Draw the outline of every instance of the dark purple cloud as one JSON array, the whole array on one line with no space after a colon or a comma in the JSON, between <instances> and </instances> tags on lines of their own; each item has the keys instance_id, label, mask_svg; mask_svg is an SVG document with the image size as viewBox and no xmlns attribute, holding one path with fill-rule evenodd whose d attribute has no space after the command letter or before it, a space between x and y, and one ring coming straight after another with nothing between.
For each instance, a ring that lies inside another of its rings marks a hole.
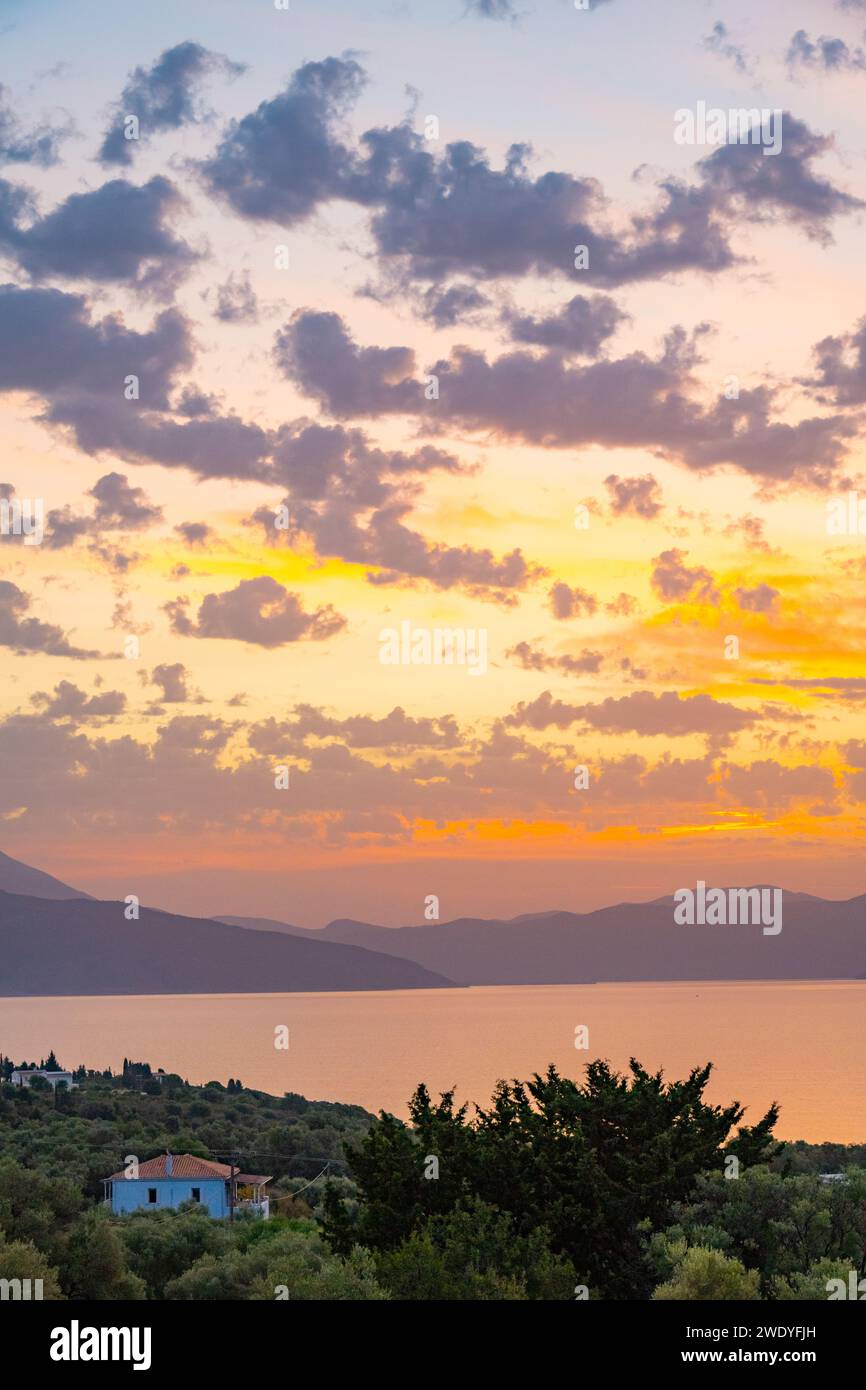
<instances>
[{"instance_id":1,"label":"dark purple cloud","mask_svg":"<svg viewBox=\"0 0 866 1390\"><path fill-rule=\"evenodd\" d=\"M418 409L424 398L422 382L410 378L415 366L414 352L407 348L359 347L348 335L342 320L335 312L297 311L289 323L277 334L274 351L275 362L282 373L296 382L305 393L317 397L333 417L374 416L390 412L407 412Z\"/></svg>"},{"instance_id":2,"label":"dark purple cloud","mask_svg":"<svg viewBox=\"0 0 866 1390\"><path fill-rule=\"evenodd\" d=\"M840 38L824 35L811 40L804 29L800 29L792 37L786 57L786 61L790 69L805 68L827 72L866 71L866 56L862 48L850 49L845 41Z\"/></svg>"},{"instance_id":3,"label":"dark purple cloud","mask_svg":"<svg viewBox=\"0 0 866 1390\"><path fill-rule=\"evenodd\" d=\"M252 324L258 320L258 301L248 275L236 277L231 273L226 282L217 287L217 298L213 316L222 322L231 323L247 322Z\"/></svg>"},{"instance_id":4,"label":"dark purple cloud","mask_svg":"<svg viewBox=\"0 0 866 1390\"><path fill-rule=\"evenodd\" d=\"M197 94L203 79L212 74L235 76L244 71L244 65L231 62L224 56L209 51L197 43L186 41L165 50L149 69L138 67L132 73L117 104L115 117L104 139L99 155L102 163L129 165L139 145L152 135L167 130L176 130L201 118ZM126 139L124 123L128 116L135 116L139 123L138 139Z\"/></svg>"},{"instance_id":5,"label":"dark purple cloud","mask_svg":"<svg viewBox=\"0 0 866 1390\"><path fill-rule=\"evenodd\" d=\"M652 474L626 478L611 473L604 481L609 493L611 510L616 515L631 513L646 519L654 519L663 509L662 493L658 483Z\"/></svg>"},{"instance_id":6,"label":"dark purple cloud","mask_svg":"<svg viewBox=\"0 0 866 1390\"><path fill-rule=\"evenodd\" d=\"M50 277L91 279L96 282L121 282L157 298L168 299L197 258L197 253L174 233L171 224L185 204L175 185L159 174L140 187L121 179L111 180L92 192L72 194L47 215L22 221L26 207L23 192L0 180L0 246L36 281Z\"/></svg>"},{"instance_id":7,"label":"dark purple cloud","mask_svg":"<svg viewBox=\"0 0 866 1390\"><path fill-rule=\"evenodd\" d=\"M578 587L573 588L562 581L557 581L549 591L550 607L554 617L560 620L566 620L578 617L591 616L597 611L598 601L593 594Z\"/></svg>"},{"instance_id":8,"label":"dark purple cloud","mask_svg":"<svg viewBox=\"0 0 866 1390\"><path fill-rule=\"evenodd\" d=\"M812 165L833 148L833 138L815 133L804 123L786 111L781 114L782 150L768 157L759 143L727 143L699 163L698 169L705 187L737 216L760 220L784 219L796 223L814 240L829 241L828 224L837 216L861 210L866 204L841 190L813 169Z\"/></svg>"},{"instance_id":9,"label":"dark purple cloud","mask_svg":"<svg viewBox=\"0 0 866 1390\"><path fill-rule=\"evenodd\" d=\"M74 659L93 659L103 655L97 651L81 649L73 645L60 627L26 615L31 603L30 597L10 581L0 579L0 646L8 647L19 655L40 653Z\"/></svg>"},{"instance_id":10,"label":"dark purple cloud","mask_svg":"<svg viewBox=\"0 0 866 1390\"><path fill-rule=\"evenodd\" d=\"M545 347L580 356L595 357L626 316L609 296L597 295L591 298L577 294L557 312L544 316L535 316L508 311L503 315L503 323L513 341Z\"/></svg>"},{"instance_id":11,"label":"dark purple cloud","mask_svg":"<svg viewBox=\"0 0 866 1390\"><path fill-rule=\"evenodd\" d=\"M823 392L829 393L829 397L839 406L860 405L866 402L866 315L850 333L836 336L829 336L818 342L813 350L816 362L816 375L805 383Z\"/></svg>"},{"instance_id":12,"label":"dark purple cloud","mask_svg":"<svg viewBox=\"0 0 866 1390\"><path fill-rule=\"evenodd\" d=\"M234 589L206 596L201 604L195 622L187 615L188 600L177 599L166 606L174 632L187 637L236 640L268 648L273 648L304 639L319 641L334 635L346 626L346 619L328 605L311 612L305 611L299 596L290 592L270 576L262 575L239 583Z\"/></svg>"},{"instance_id":13,"label":"dark purple cloud","mask_svg":"<svg viewBox=\"0 0 866 1390\"><path fill-rule=\"evenodd\" d=\"M253 726L248 736L249 746L266 755L274 755L291 747L305 746L309 739L338 739L349 748L366 748L385 749L398 752L410 748L432 748L451 749L460 746L462 739L456 720L451 714L435 718L410 716L398 705L383 717L359 715L338 719L311 705L304 703L296 706L290 721L278 721L272 718Z\"/></svg>"},{"instance_id":14,"label":"dark purple cloud","mask_svg":"<svg viewBox=\"0 0 866 1390\"><path fill-rule=\"evenodd\" d=\"M150 683L156 685L161 689L159 698L162 703L186 703L191 697L188 685L189 673L184 665L179 663L163 663L156 666L153 670L150 677Z\"/></svg>"},{"instance_id":15,"label":"dark purple cloud","mask_svg":"<svg viewBox=\"0 0 866 1390\"><path fill-rule=\"evenodd\" d=\"M85 719L111 717L124 713L126 706L126 696L120 691L106 691L90 696L69 680L60 680L52 694L36 691L31 697L31 703L41 709L42 714L52 719L68 718L76 722Z\"/></svg>"},{"instance_id":16,"label":"dark purple cloud","mask_svg":"<svg viewBox=\"0 0 866 1390\"><path fill-rule=\"evenodd\" d=\"M530 703L521 702L504 721L507 726L524 726L541 730L553 725L563 729L578 722L604 733L636 733L647 736L682 736L700 734L715 738L729 736L753 725L758 716L706 695L681 696L675 692L654 693L642 690L619 698L610 697L595 704L570 704L555 700L548 690Z\"/></svg>"},{"instance_id":17,"label":"dark purple cloud","mask_svg":"<svg viewBox=\"0 0 866 1390\"><path fill-rule=\"evenodd\" d=\"M556 671L566 675L598 674L604 658L600 652L584 649L580 656L566 654L552 656L534 647L526 641L521 641L506 652L506 657L511 659L525 670L538 671Z\"/></svg>"},{"instance_id":18,"label":"dark purple cloud","mask_svg":"<svg viewBox=\"0 0 866 1390\"><path fill-rule=\"evenodd\" d=\"M652 562L651 585L660 598L668 602L684 602L688 600L716 605L721 597L711 574L704 566L688 567L685 562L688 552L673 548L660 553Z\"/></svg>"},{"instance_id":19,"label":"dark purple cloud","mask_svg":"<svg viewBox=\"0 0 866 1390\"><path fill-rule=\"evenodd\" d=\"M857 432L856 424L843 416L807 417L791 425L771 418L777 393L767 386L740 390L737 400L716 399L706 407L695 400L700 342L708 327L701 325L691 336L679 327L668 333L656 357L638 350L622 358L577 365L553 350L540 355L514 350L491 360L480 350L462 347L421 371L410 347L364 347L356 343L337 314L299 311L280 333L275 354L282 371L338 418L414 413L436 427L474 430L544 446L567 447L594 444L655 450L696 470L709 470L729 463L772 484L791 479L804 485L827 485L846 457L847 443ZM438 398L425 397L425 380L435 377Z\"/></svg>"},{"instance_id":20,"label":"dark purple cloud","mask_svg":"<svg viewBox=\"0 0 866 1390\"><path fill-rule=\"evenodd\" d=\"M733 590L733 594L740 608L746 611L758 613L770 613L776 610L780 597L780 592L766 583L761 583L752 588L738 587Z\"/></svg>"},{"instance_id":21,"label":"dark purple cloud","mask_svg":"<svg viewBox=\"0 0 866 1390\"><path fill-rule=\"evenodd\" d=\"M213 156L200 167L209 190L243 216L277 222L288 227L305 219L323 202L345 195L354 157L335 132L339 119L357 98L367 79L356 60L330 57L323 61L306 63L295 72L286 90L229 127Z\"/></svg>"}]
</instances>

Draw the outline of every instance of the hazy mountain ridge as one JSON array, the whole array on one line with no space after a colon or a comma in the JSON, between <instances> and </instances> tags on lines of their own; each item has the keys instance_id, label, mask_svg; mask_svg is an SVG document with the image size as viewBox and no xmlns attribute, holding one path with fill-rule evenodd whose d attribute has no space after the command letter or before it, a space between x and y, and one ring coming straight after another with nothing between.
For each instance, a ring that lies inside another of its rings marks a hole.
<instances>
[{"instance_id":1,"label":"hazy mountain ridge","mask_svg":"<svg viewBox=\"0 0 866 1390\"><path fill-rule=\"evenodd\" d=\"M462 984L524 984L727 979L735 980L859 978L866 972L866 895L838 902L800 893L783 893L783 930L776 936L765 936L760 926L677 926L672 895L646 903L625 903L580 914L565 911L524 914L509 920L468 918L396 929L340 918L315 933L286 924L281 929L290 934L354 944L411 959ZM255 919L232 918L236 924L253 923Z\"/></svg>"},{"instance_id":2,"label":"hazy mountain ridge","mask_svg":"<svg viewBox=\"0 0 866 1390\"><path fill-rule=\"evenodd\" d=\"M0 890L10 893L48 899L69 899L73 898L90 899L89 895L68 885L48 874L0 852Z\"/></svg>"},{"instance_id":3,"label":"hazy mountain ridge","mask_svg":"<svg viewBox=\"0 0 866 1390\"><path fill-rule=\"evenodd\" d=\"M783 930L765 937L760 926L682 926L675 923L672 895L641 903L623 903L583 913L549 909L508 919L469 917L395 928L343 918L313 930L270 919L232 916L195 919L142 906L138 923L125 920L123 903L96 900L5 855L0 855L0 994L276 992L498 985L684 980L859 979L866 977L866 895L842 901L823 900L804 893L783 891ZM8 885L23 880L42 888L41 894L12 892Z\"/></svg>"},{"instance_id":4,"label":"hazy mountain ridge","mask_svg":"<svg viewBox=\"0 0 866 1390\"><path fill-rule=\"evenodd\" d=\"M350 944L299 939L290 934L246 930L213 919L184 917L142 907L138 921L125 920L124 903L82 898L59 901L0 892L0 995L194 994L201 993L270 993L353 990L378 990L450 987L454 982L415 963Z\"/></svg>"}]
</instances>

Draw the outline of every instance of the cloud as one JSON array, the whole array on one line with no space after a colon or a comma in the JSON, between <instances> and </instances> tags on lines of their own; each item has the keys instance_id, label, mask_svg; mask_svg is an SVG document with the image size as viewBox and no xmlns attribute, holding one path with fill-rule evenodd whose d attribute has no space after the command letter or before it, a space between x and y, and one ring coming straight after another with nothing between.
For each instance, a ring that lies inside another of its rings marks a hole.
<instances>
[{"instance_id":1,"label":"cloud","mask_svg":"<svg viewBox=\"0 0 866 1390\"><path fill-rule=\"evenodd\" d=\"M328 605L309 613L305 611L298 595L291 593L270 576L263 575L239 583L234 589L206 596L199 607L196 623L186 613L187 600L179 599L166 605L173 630L180 635L190 637L238 640L270 649L303 639L322 641L346 627L346 619Z\"/></svg>"},{"instance_id":2,"label":"cloud","mask_svg":"<svg viewBox=\"0 0 866 1390\"><path fill-rule=\"evenodd\" d=\"M8 88L0 83L0 164L29 164L44 168L51 167L59 162L59 144L71 135L73 127L70 121L60 128L44 124L28 131L23 130L8 96Z\"/></svg>"},{"instance_id":3,"label":"cloud","mask_svg":"<svg viewBox=\"0 0 866 1390\"><path fill-rule=\"evenodd\" d=\"M305 393L317 397L333 417L340 418L415 410L423 399L422 382L410 379L415 367L414 352L406 347L383 348L373 347L361 348L348 334L340 316L332 312L298 311L276 337L274 359L283 374L296 382Z\"/></svg>"},{"instance_id":4,"label":"cloud","mask_svg":"<svg viewBox=\"0 0 866 1390\"><path fill-rule=\"evenodd\" d=\"M849 740L844 747L844 754L846 762L851 766L859 768L866 769L866 742L859 740Z\"/></svg>"},{"instance_id":5,"label":"cloud","mask_svg":"<svg viewBox=\"0 0 866 1390\"><path fill-rule=\"evenodd\" d=\"M120 691L107 691L91 696L68 680L61 680L55 688L53 695L36 691L31 697L31 703L41 708L41 712L52 719L68 718L74 721L99 717L112 717L123 713L126 708L126 696Z\"/></svg>"},{"instance_id":6,"label":"cloud","mask_svg":"<svg viewBox=\"0 0 866 1390\"><path fill-rule=\"evenodd\" d=\"M499 559L487 550L429 542L404 523L418 499L418 480L435 471L472 472L454 454L428 444L409 450L384 450L373 445L361 430L299 422L268 432L233 415L217 415L211 399L201 401L203 413L176 420L171 417L174 380L194 361L189 323L177 309L164 310L148 332L129 330L116 315L91 323L84 298L57 290L0 286L0 391L24 390L44 397L43 421L69 429L78 447L90 454L110 453L125 460L185 468L202 478L252 479L291 489L289 503L296 529L307 535L322 553L382 568L370 581L382 584L425 579L441 589L456 586L506 602L509 592L524 587L543 572L515 550ZM66 509L52 513L55 546L75 540L89 525ZM130 373L140 379L140 400L125 400L124 381ZM264 507L255 515L275 542L273 510ZM181 394L177 404L182 411L189 397Z\"/></svg>"},{"instance_id":7,"label":"cloud","mask_svg":"<svg viewBox=\"0 0 866 1390\"><path fill-rule=\"evenodd\" d=\"M794 677L779 679L756 677L752 678L754 684L786 687L807 691L815 698L827 700L838 700L844 702L859 702L866 699L866 677L853 677L814 676L799 678Z\"/></svg>"},{"instance_id":8,"label":"cloud","mask_svg":"<svg viewBox=\"0 0 866 1390\"><path fill-rule=\"evenodd\" d=\"M520 702L504 722L507 726L527 726L539 731L552 725L563 728L579 722L600 732L617 734L636 733L646 736L681 736L701 734L716 738L729 736L753 725L758 716L706 695L681 696L675 692L654 693L642 690L619 698L609 697L599 703L577 705L555 700L547 690L531 703Z\"/></svg>"},{"instance_id":9,"label":"cloud","mask_svg":"<svg viewBox=\"0 0 866 1390\"><path fill-rule=\"evenodd\" d=\"M185 522L178 525L173 529L191 546L202 545L213 537L214 533L212 529L208 524L201 522Z\"/></svg>"},{"instance_id":10,"label":"cloud","mask_svg":"<svg viewBox=\"0 0 866 1390\"><path fill-rule=\"evenodd\" d=\"M159 174L138 187L123 179L111 180L92 192L72 194L45 216L32 218L25 226L21 219L29 204L25 193L0 179L0 247L15 258L23 271L37 281L50 277L84 278L99 282L119 282L160 299L169 299L198 256L169 226L185 203L174 184Z\"/></svg>"},{"instance_id":11,"label":"cloud","mask_svg":"<svg viewBox=\"0 0 866 1390\"><path fill-rule=\"evenodd\" d=\"M721 597L711 574L704 566L689 568L685 563L688 552L673 548L663 552L653 560L653 568L651 574L651 585L660 598L669 602L683 602L688 601L717 604Z\"/></svg>"},{"instance_id":12,"label":"cloud","mask_svg":"<svg viewBox=\"0 0 866 1390\"><path fill-rule=\"evenodd\" d=\"M458 282L445 287L433 285L423 292L417 304L417 309L421 316L438 329L451 327L459 323L473 323L481 310L489 306L490 300L474 285Z\"/></svg>"},{"instance_id":13,"label":"cloud","mask_svg":"<svg viewBox=\"0 0 866 1390\"><path fill-rule=\"evenodd\" d=\"M105 136L98 156L103 163L129 165L138 146L154 134L166 130L176 130L201 118L197 100L198 90L204 78L215 73L233 77L244 71L244 65L231 62L222 55L211 52L197 43L187 41L165 50L149 69L136 68L124 88L116 109L116 115ZM135 139L125 138L125 120L131 116L138 118L139 130Z\"/></svg>"},{"instance_id":14,"label":"cloud","mask_svg":"<svg viewBox=\"0 0 866 1390\"><path fill-rule=\"evenodd\" d=\"M289 228L304 220L321 202L346 195L353 164L352 154L335 133L337 122L362 91L367 78L356 60L330 57L323 61L306 63L296 71L284 92L229 126L214 155L200 166L208 190L247 218L270 220Z\"/></svg>"},{"instance_id":15,"label":"cloud","mask_svg":"<svg viewBox=\"0 0 866 1390\"><path fill-rule=\"evenodd\" d=\"M746 55L745 49L732 41L728 29L722 21L717 21L714 25L712 31L703 41L703 48L708 51L732 63L736 71L742 74L748 74L750 70L750 63Z\"/></svg>"},{"instance_id":16,"label":"cloud","mask_svg":"<svg viewBox=\"0 0 866 1390\"><path fill-rule=\"evenodd\" d=\"M186 467L201 477L265 478L268 474L269 436L259 426L246 424L234 415L198 417L177 422L167 416L174 377L192 364L193 354L189 323L176 308L160 312L151 329L142 333L127 329L117 314L90 323L85 298L53 289L23 289L13 285L0 286L0 390L22 390L40 394L47 400L43 420L70 429L79 448L92 455L107 451L131 461ZM140 400L126 400L124 392L126 377L134 375L139 379Z\"/></svg>"},{"instance_id":17,"label":"cloud","mask_svg":"<svg viewBox=\"0 0 866 1390\"><path fill-rule=\"evenodd\" d=\"M92 659L100 656L100 652L74 647L60 627L32 617L25 617L31 603L30 597L10 581L0 580L0 646L10 647L17 655L40 653L77 659Z\"/></svg>"},{"instance_id":18,"label":"cloud","mask_svg":"<svg viewBox=\"0 0 866 1390\"><path fill-rule=\"evenodd\" d=\"M753 588L735 588L733 592L735 598L741 609L751 612L760 613L771 613L777 608L780 597L779 591L764 582Z\"/></svg>"},{"instance_id":19,"label":"cloud","mask_svg":"<svg viewBox=\"0 0 866 1390\"><path fill-rule=\"evenodd\" d=\"M85 297L51 288L23 288L8 283L0 286L0 390L31 391L67 404L79 395L98 396L118 401L127 414L132 413L130 403L124 401L124 379L127 374L137 375L143 386L143 403L149 408L164 409L168 406L168 394L174 375L192 363L192 348L187 321L175 308L162 311L149 331L143 332L127 329L118 315L110 315L96 323L91 322Z\"/></svg>"},{"instance_id":20,"label":"cloud","mask_svg":"<svg viewBox=\"0 0 866 1390\"><path fill-rule=\"evenodd\" d=\"M113 472L99 479L88 495L97 500L91 515L76 515L68 504L48 511L45 542L49 549L60 550L73 546L80 537L88 536L94 539L90 549L108 560L112 567L122 569L127 567L130 559L107 549L98 539L106 532L116 530L128 531L145 529L162 520L162 508L150 504L142 488L131 487L125 475Z\"/></svg>"},{"instance_id":21,"label":"cloud","mask_svg":"<svg viewBox=\"0 0 866 1390\"><path fill-rule=\"evenodd\" d=\"M652 474L629 478L622 478L615 474L611 474L604 480L610 496L610 506L615 515L631 513L647 519L652 519L664 509L660 486Z\"/></svg>"},{"instance_id":22,"label":"cloud","mask_svg":"<svg viewBox=\"0 0 866 1390\"><path fill-rule=\"evenodd\" d=\"M836 790L833 776L830 770L812 765L786 766L770 759L753 762L747 766L730 765L722 769L722 789L739 804L772 808L806 797L820 797L826 804L834 801Z\"/></svg>"},{"instance_id":23,"label":"cloud","mask_svg":"<svg viewBox=\"0 0 866 1390\"><path fill-rule=\"evenodd\" d=\"M513 341L557 349L568 354L596 357L606 341L627 317L609 296L597 295L591 298L577 294L558 311L550 315L539 317L508 311L503 315L503 322Z\"/></svg>"},{"instance_id":24,"label":"cloud","mask_svg":"<svg viewBox=\"0 0 866 1390\"><path fill-rule=\"evenodd\" d=\"M824 486L846 458L846 440L857 434L856 424L840 416L808 417L791 424L772 419L776 392L765 386L740 390L737 400L718 399L703 407L694 397L700 344L708 329L703 323L690 335L678 326L667 334L656 356L637 350L622 358L581 364L568 363L559 352L510 351L490 361L483 351L458 345L447 359L434 361L423 374L417 370L414 351L407 347L360 347L337 314L300 311L280 333L275 356L285 374L338 418L409 413L443 428L475 430L538 445L562 447L596 444L611 448L653 448L695 470L709 470L728 463L771 483L794 480L805 485ZM423 381L433 375L438 383L438 400L426 400Z\"/></svg>"},{"instance_id":25,"label":"cloud","mask_svg":"<svg viewBox=\"0 0 866 1390\"><path fill-rule=\"evenodd\" d=\"M828 336L815 345L813 352L816 360L817 374L805 383L822 391L828 390L838 406L859 405L866 402L866 315L850 333L836 336Z\"/></svg>"},{"instance_id":26,"label":"cloud","mask_svg":"<svg viewBox=\"0 0 866 1390\"><path fill-rule=\"evenodd\" d=\"M453 453L427 445L410 452L380 449L372 445L362 429L347 429L340 425L321 425L303 421L277 431L273 444L274 480L290 488L295 498L322 499L332 495L341 484L361 503L364 499L370 504L394 500L386 479L407 480L436 472L457 474L472 472Z\"/></svg>"},{"instance_id":27,"label":"cloud","mask_svg":"<svg viewBox=\"0 0 866 1390\"><path fill-rule=\"evenodd\" d=\"M850 49L843 39L822 35L812 42L805 30L800 29L792 37L786 57L786 61L790 69L805 68L827 72L860 71L866 70L866 56L862 48Z\"/></svg>"},{"instance_id":28,"label":"cloud","mask_svg":"<svg viewBox=\"0 0 866 1390\"><path fill-rule=\"evenodd\" d=\"M465 0L465 13L474 17L498 20L513 20L519 17L520 12L517 7L514 0Z\"/></svg>"},{"instance_id":29,"label":"cloud","mask_svg":"<svg viewBox=\"0 0 866 1390\"><path fill-rule=\"evenodd\" d=\"M407 291L413 280L436 289L432 301L418 300L421 313L454 317L466 307L465 281L538 274L573 276L577 247L587 248L588 262L580 271L584 284L611 287L691 270L715 274L738 262L732 242L743 220L789 219L811 236L827 239L831 219L863 206L810 167L833 143L785 112L783 152L768 160L758 145L728 145L698 163L693 183L670 177L659 180L654 206L623 219L619 230L608 224L609 210L599 180L554 170L533 174L531 146L519 141L508 147L502 168L493 168L486 153L467 140L457 140L438 153L408 123L367 129L354 144L339 123L365 86L366 73L350 55L300 67L282 93L229 126L214 156L199 167L208 189L242 216L291 227L333 200L349 201L367 210L382 273ZM455 276L463 285L456 306L444 308Z\"/></svg>"},{"instance_id":30,"label":"cloud","mask_svg":"<svg viewBox=\"0 0 866 1390\"><path fill-rule=\"evenodd\" d=\"M783 147L779 153L767 158L760 143L729 143L721 146L697 165L704 184L719 199L724 200L736 214L758 220L772 220L780 217L798 224L810 238L824 242L829 240L828 224L834 217L863 209L865 203L841 190L813 170L812 164L834 148L833 138L815 133L804 123L786 111L780 115Z\"/></svg>"},{"instance_id":31,"label":"cloud","mask_svg":"<svg viewBox=\"0 0 866 1390\"><path fill-rule=\"evenodd\" d=\"M562 581L558 581L551 588L549 592L550 607L554 617L561 620L594 615L598 607L598 602L594 595L578 587L572 588Z\"/></svg>"},{"instance_id":32,"label":"cloud","mask_svg":"<svg viewBox=\"0 0 866 1390\"><path fill-rule=\"evenodd\" d=\"M115 529L132 530L145 528L162 519L162 509L149 503L142 488L130 486L125 475L113 471L100 478L88 494L96 499L94 521L97 529Z\"/></svg>"},{"instance_id":33,"label":"cloud","mask_svg":"<svg viewBox=\"0 0 866 1390\"><path fill-rule=\"evenodd\" d=\"M253 323L258 321L258 301L248 274L236 279L232 272L225 283L217 287L217 303L214 312L214 317L223 322L232 323L246 322Z\"/></svg>"},{"instance_id":34,"label":"cloud","mask_svg":"<svg viewBox=\"0 0 866 1390\"><path fill-rule=\"evenodd\" d=\"M461 736L456 721L451 714L435 718L409 716L399 705L382 717L358 715L339 720L308 704L295 705L292 721L278 722L272 718L254 726L249 733L249 745L265 755L276 755L288 747L303 746L310 739L339 739L349 748L387 749L396 752L416 747L450 749L460 746Z\"/></svg>"},{"instance_id":35,"label":"cloud","mask_svg":"<svg viewBox=\"0 0 866 1390\"><path fill-rule=\"evenodd\" d=\"M506 652L506 657L512 659L525 670L540 671L554 670L566 675L598 674L604 658L600 652L584 649L580 657L567 654L551 656L533 647L527 641L521 641Z\"/></svg>"},{"instance_id":36,"label":"cloud","mask_svg":"<svg viewBox=\"0 0 866 1390\"><path fill-rule=\"evenodd\" d=\"M179 662L171 664L162 663L154 668L151 674L150 682L160 687L160 700L164 703L183 703L192 698L187 684L189 673L184 665Z\"/></svg>"},{"instance_id":37,"label":"cloud","mask_svg":"<svg viewBox=\"0 0 866 1390\"><path fill-rule=\"evenodd\" d=\"M723 535L742 538L747 547L769 553L770 547L765 538L764 532L766 523L764 519L749 514L745 514L726 525L723 530Z\"/></svg>"}]
</instances>

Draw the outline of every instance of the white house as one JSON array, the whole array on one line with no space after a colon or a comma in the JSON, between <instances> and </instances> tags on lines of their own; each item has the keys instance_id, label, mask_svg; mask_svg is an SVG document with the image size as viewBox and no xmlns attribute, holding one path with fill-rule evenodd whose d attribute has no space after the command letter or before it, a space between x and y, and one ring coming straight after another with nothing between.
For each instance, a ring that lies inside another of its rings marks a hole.
<instances>
[{"instance_id":1,"label":"white house","mask_svg":"<svg viewBox=\"0 0 866 1390\"><path fill-rule=\"evenodd\" d=\"M76 1085L73 1079L73 1073L68 1071L50 1071L38 1068L31 1069L16 1069L12 1071L10 1079L11 1084L21 1087L30 1087L34 1077L40 1077L47 1081L54 1089L63 1082L69 1089Z\"/></svg>"}]
</instances>

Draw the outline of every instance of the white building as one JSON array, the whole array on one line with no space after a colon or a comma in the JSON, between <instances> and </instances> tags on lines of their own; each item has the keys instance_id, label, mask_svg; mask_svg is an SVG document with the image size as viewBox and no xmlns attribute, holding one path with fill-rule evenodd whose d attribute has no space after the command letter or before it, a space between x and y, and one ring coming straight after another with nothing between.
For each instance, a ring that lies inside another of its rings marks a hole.
<instances>
[{"instance_id":1,"label":"white building","mask_svg":"<svg viewBox=\"0 0 866 1390\"><path fill-rule=\"evenodd\" d=\"M43 1069L35 1068L31 1069L14 1069L10 1076L11 1084L21 1087L29 1087L34 1077L41 1077L45 1080L55 1089L60 1083L65 1083L67 1087L72 1088L76 1084L73 1080L73 1073L68 1071L47 1071Z\"/></svg>"}]
</instances>

